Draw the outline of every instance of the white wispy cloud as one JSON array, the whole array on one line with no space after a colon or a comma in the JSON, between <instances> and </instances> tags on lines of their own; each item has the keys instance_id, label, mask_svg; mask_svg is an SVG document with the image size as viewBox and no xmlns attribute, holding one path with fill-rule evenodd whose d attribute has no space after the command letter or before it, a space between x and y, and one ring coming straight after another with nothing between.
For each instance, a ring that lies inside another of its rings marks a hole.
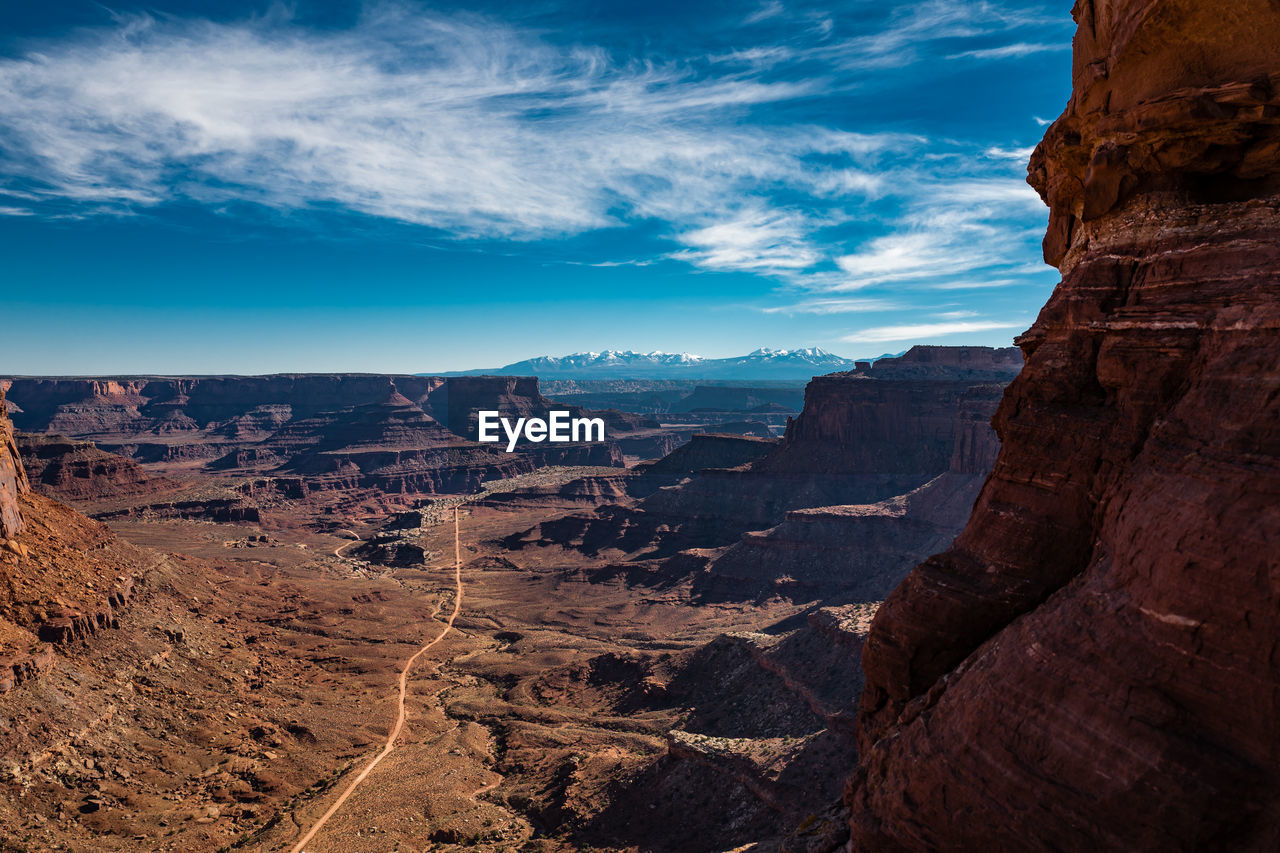
<instances>
[{"instance_id":1,"label":"white wispy cloud","mask_svg":"<svg viewBox=\"0 0 1280 853\"><path fill-rule=\"evenodd\" d=\"M745 24L797 22L804 35L787 44L755 44L698 62L622 60L595 46L563 44L515 24L472 15L446 15L392 3L371 6L356 25L344 30L307 30L280 10L253 20L227 23L142 16L118 18L116 26L78 31L22 57L0 59L0 194L33 205L57 200L60 215L127 214L166 202L195 201L216 210L240 201L282 211L347 211L439 229L444 239L538 240L645 221L674 245L665 255L704 269L767 275L819 296L884 284L925 284L962 275L975 281L1024 275L1007 267L1011 257L1028 260L1019 243L1039 201L1030 189L1001 173L1024 149L989 146L937 154L936 141L901 133L856 133L813 124L756 122L756 111L856 86L860 71L913 62L959 39L985 39L1040 24L1035 13L988 0L927 0L892 11L878 28L848 36L831 17L767 0L746 16ZM851 221L875 219L887 233L852 244L832 232ZM810 313L839 313L836 301L814 302ZM26 215L28 207L0 207L0 215ZM891 211L871 213L868 205L882 201ZM787 62L803 72L775 74Z\"/></svg>"},{"instance_id":2,"label":"white wispy cloud","mask_svg":"<svg viewBox=\"0 0 1280 853\"><path fill-rule=\"evenodd\" d=\"M1054 43L1048 44L1019 42L1001 46L965 51L947 56L948 60L965 59L991 60L1019 58L1039 53L1070 50L1070 44L1064 43Z\"/></svg>"},{"instance_id":3,"label":"white wispy cloud","mask_svg":"<svg viewBox=\"0 0 1280 853\"><path fill-rule=\"evenodd\" d=\"M1028 321L954 321L877 327L865 329L855 333L843 336L841 340L848 343L882 343L928 339L963 333L971 333L1022 328L1026 327Z\"/></svg>"},{"instance_id":4,"label":"white wispy cloud","mask_svg":"<svg viewBox=\"0 0 1280 853\"><path fill-rule=\"evenodd\" d=\"M948 281L929 284L929 289L938 290L960 290L1001 288L1024 284L1026 283L1025 279L1005 278L1001 279Z\"/></svg>"},{"instance_id":5,"label":"white wispy cloud","mask_svg":"<svg viewBox=\"0 0 1280 853\"><path fill-rule=\"evenodd\" d=\"M901 303L881 298L819 298L782 306L772 306L762 309L763 313L772 314L798 314L829 315L900 310L904 307Z\"/></svg>"},{"instance_id":6,"label":"white wispy cloud","mask_svg":"<svg viewBox=\"0 0 1280 853\"><path fill-rule=\"evenodd\" d=\"M934 287L957 278L980 281L984 278L1001 280L1029 274L1027 262L1028 237L1035 241L1036 228L1028 232L1023 224L1030 218L1043 215L1043 204L1032 189L1016 178L943 178L951 166L943 160L939 174L903 177L903 182L916 182L908 193L909 203L892 232L866 241L855 252L838 256L835 260L845 277L828 286L831 291L850 291L883 284L919 284Z\"/></svg>"},{"instance_id":7,"label":"white wispy cloud","mask_svg":"<svg viewBox=\"0 0 1280 853\"><path fill-rule=\"evenodd\" d=\"M999 146L991 146L983 151L983 156L997 160L1007 160L1024 163L1029 159L1034 150L1035 146L1027 146L1015 148L1006 148Z\"/></svg>"},{"instance_id":8,"label":"white wispy cloud","mask_svg":"<svg viewBox=\"0 0 1280 853\"><path fill-rule=\"evenodd\" d=\"M556 46L507 24L485 19L412 14L397 6L381 6L350 30L326 33L304 30L276 17L234 24L133 18L120 28L87 33L23 58L0 61L0 145L4 171L37 195L126 209L184 198L215 204L242 199L281 209L338 208L433 227L462 238L537 239L648 219L669 223L671 237L688 248L678 256L707 268L782 273L810 265L820 257L807 216L778 208L772 197L780 191L820 196L878 193L879 178L856 165L915 142L898 134L860 134L817 127L754 126L741 120L746 109L811 94L816 83L763 81L742 73L700 77L679 64L619 63L599 49Z\"/></svg>"},{"instance_id":9,"label":"white wispy cloud","mask_svg":"<svg viewBox=\"0 0 1280 853\"><path fill-rule=\"evenodd\" d=\"M752 211L733 218L679 234L679 241L693 248L674 253L673 257L715 269L752 272L776 270L802 270L815 264L822 257L807 241L808 217L804 214L763 211Z\"/></svg>"},{"instance_id":10,"label":"white wispy cloud","mask_svg":"<svg viewBox=\"0 0 1280 853\"><path fill-rule=\"evenodd\" d=\"M743 22L746 25L756 24L779 16L783 14L785 10L783 4L777 0L769 0L763 3L754 11L745 18Z\"/></svg>"},{"instance_id":11,"label":"white wispy cloud","mask_svg":"<svg viewBox=\"0 0 1280 853\"><path fill-rule=\"evenodd\" d=\"M933 45L958 39L991 37L1020 30L1059 23L1034 10L983 0L925 0L917 3L905 4L892 11L886 24L877 30L838 41L824 49L839 53L842 67L869 69L903 66L915 61ZM1033 46L1019 43L999 48L988 48L987 51L1026 49ZM980 54L983 50L974 50L970 54ZM1063 49L1070 49L1069 41Z\"/></svg>"}]
</instances>

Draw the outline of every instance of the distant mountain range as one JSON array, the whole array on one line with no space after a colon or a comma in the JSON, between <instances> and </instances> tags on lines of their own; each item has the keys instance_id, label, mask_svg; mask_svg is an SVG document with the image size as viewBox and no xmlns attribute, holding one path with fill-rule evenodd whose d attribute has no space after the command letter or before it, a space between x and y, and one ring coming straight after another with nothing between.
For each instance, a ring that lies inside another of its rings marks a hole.
<instances>
[{"instance_id":1,"label":"distant mountain range","mask_svg":"<svg viewBox=\"0 0 1280 853\"><path fill-rule=\"evenodd\" d=\"M786 379L809 379L813 376L854 369L855 360L843 358L816 347L790 350L758 349L748 355L725 358L707 358L686 353L615 351L577 353L561 357L543 356L517 362L498 368L461 371L434 375L456 376L469 375L510 375L535 376L545 379L715 379L719 380Z\"/></svg>"}]
</instances>

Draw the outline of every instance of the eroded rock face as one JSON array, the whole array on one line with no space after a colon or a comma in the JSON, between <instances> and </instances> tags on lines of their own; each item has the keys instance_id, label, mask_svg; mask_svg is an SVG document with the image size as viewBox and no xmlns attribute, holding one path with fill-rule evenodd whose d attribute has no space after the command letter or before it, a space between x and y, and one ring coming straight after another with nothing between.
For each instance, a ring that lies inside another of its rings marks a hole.
<instances>
[{"instance_id":1,"label":"eroded rock face","mask_svg":"<svg viewBox=\"0 0 1280 853\"><path fill-rule=\"evenodd\" d=\"M29 480L42 492L50 496L68 500L105 498L140 495L162 488L165 481L150 477L134 460L99 450L92 442L71 440L61 436L50 436L21 433L17 438L19 450L24 458Z\"/></svg>"},{"instance_id":2,"label":"eroded rock face","mask_svg":"<svg viewBox=\"0 0 1280 853\"><path fill-rule=\"evenodd\" d=\"M921 558L947 546L964 525L1000 447L990 422L1003 391L1002 385L982 385L966 390L958 404L951 468L915 490L871 504L821 507L788 511L782 523L767 530L749 532L696 576L691 591L701 601L764 599L777 595L795 600L833 599L877 602L883 599Z\"/></svg>"},{"instance_id":3,"label":"eroded rock face","mask_svg":"<svg viewBox=\"0 0 1280 853\"><path fill-rule=\"evenodd\" d=\"M1072 13L1080 26L1074 44L1073 95L1065 113L1052 127L1030 161L1030 179L1050 206L1051 218L1045 241L1045 259L1067 271L1093 252L1092 243L1117 230L1107 219L1127 209L1165 210L1204 204L1212 207L1275 195L1276 165L1280 158L1280 130L1275 112L1280 34L1276 4L1267 0L1231 0L1219 4L1202 0L1078 0Z\"/></svg>"},{"instance_id":4,"label":"eroded rock face","mask_svg":"<svg viewBox=\"0 0 1280 853\"><path fill-rule=\"evenodd\" d=\"M649 475L686 475L710 468L732 468L752 462L774 449L779 443L777 439L719 434L695 434L690 441L661 459L639 466L639 470Z\"/></svg>"},{"instance_id":5,"label":"eroded rock face","mask_svg":"<svg viewBox=\"0 0 1280 853\"><path fill-rule=\"evenodd\" d=\"M1022 354L1017 347L992 348L988 347L916 345L901 356L880 359L852 372L880 379L943 379L976 382L1006 382L1019 371L1023 362Z\"/></svg>"},{"instance_id":6,"label":"eroded rock face","mask_svg":"<svg viewBox=\"0 0 1280 853\"><path fill-rule=\"evenodd\" d=\"M773 526L783 521L788 511L804 508L873 503L911 492L949 469L956 447L957 429L972 430L959 404L975 385L970 381L935 372L932 379L878 379L856 374L836 374L814 378L806 389L805 409L789 423L783 441L749 466L703 470L678 489L664 489L647 498L642 507L647 513L674 518L696 518L718 531L717 537L695 543L707 547L732 543L745 531Z\"/></svg>"},{"instance_id":7,"label":"eroded rock face","mask_svg":"<svg viewBox=\"0 0 1280 853\"><path fill-rule=\"evenodd\" d=\"M19 495L28 490L28 483L22 462L18 452L5 404L4 390L0 387L0 539L16 536L23 530L25 525L18 502Z\"/></svg>"},{"instance_id":8,"label":"eroded rock face","mask_svg":"<svg viewBox=\"0 0 1280 853\"><path fill-rule=\"evenodd\" d=\"M1063 270L1064 279L1020 344L1028 359L995 418L1003 449L966 528L952 548L917 567L880 609L865 645L859 769L848 787L853 849L1257 849L1280 848L1280 670L1275 653L1280 627L1280 317L1280 53L1280 5L1262 0L1228 2L1079 1L1074 95L1031 161L1030 178L1052 209L1045 256Z\"/></svg>"},{"instance_id":9,"label":"eroded rock face","mask_svg":"<svg viewBox=\"0 0 1280 853\"><path fill-rule=\"evenodd\" d=\"M714 435L701 435L660 461L634 467L624 489L635 500L545 522L503 542L510 548L561 545L594 557L614 550L622 560L594 577L624 576L629 583L661 585L699 573L693 592L705 601L767 599L780 596L799 601L838 595L841 600L880 600L921 557L948 543L963 525L998 447L989 419L1014 364L1006 351L980 347L919 347L902 357L877 363L903 362L913 379L882 378L857 371L814 378L807 387L805 407L780 440ZM731 548L709 568L710 555L691 551Z\"/></svg>"},{"instance_id":10,"label":"eroded rock face","mask_svg":"<svg viewBox=\"0 0 1280 853\"><path fill-rule=\"evenodd\" d=\"M494 445L474 442L476 411L491 408L511 417L545 417L553 408L604 419L607 435L617 428L629 434L658 425L648 419L617 412L587 413L579 407L554 403L541 395L535 378L503 377L435 377L352 374L283 374L268 376L161 377L122 379L18 379L1 381L21 410L15 417L27 433L65 433L145 464L172 465L183 471L201 459L204 469L247 476L266 473L304 477L310 490L375 489L388 493L476 492L481 483L551 465L623 465L621 449L612 441L570 444L522 442L513 455ZM59 480L51 490L65 497L91 497L89 478L69 469L53 473Z\"/></svg>"}]
</instances>

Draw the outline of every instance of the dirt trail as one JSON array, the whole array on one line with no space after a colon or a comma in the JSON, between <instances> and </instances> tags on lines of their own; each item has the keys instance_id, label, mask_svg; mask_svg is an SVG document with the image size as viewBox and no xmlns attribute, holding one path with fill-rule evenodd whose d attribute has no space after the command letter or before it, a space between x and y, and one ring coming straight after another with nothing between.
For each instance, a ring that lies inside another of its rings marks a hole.
<instances>
[{"instance_id":1,"label":"dirt trail","mask_svg":"<svg viewBox=\"0 0 1280 853\"><path fill-rule=\"evenodd\" d=\"M460 611L463 595L463 586L461 578L461 560L458 510L455 506L454 516L455 538L455 594L453 608L441 632L409 658L399 675L399 694L397 718L380 753L352 780L329 809L314 822L311 827L292 849L291 853L305 853L305 847L382 760L393 751L405 722L405 705L408 675L418 658L442 640L451 630Z\"/></svg>"}]
</instances>

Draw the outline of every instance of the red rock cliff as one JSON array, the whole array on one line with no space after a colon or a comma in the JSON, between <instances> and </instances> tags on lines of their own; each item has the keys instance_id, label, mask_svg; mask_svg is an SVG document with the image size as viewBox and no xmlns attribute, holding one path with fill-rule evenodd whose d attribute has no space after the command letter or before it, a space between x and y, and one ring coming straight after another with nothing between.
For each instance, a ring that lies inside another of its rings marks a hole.
<instances>
[{"instance_id":1,"label":"red rock cliff","mask_svg":"<svg viewBox=\"0 0 1280 853\"><path fill-rule=\"evenodd\" d=\"M28 483L21 459L18 453L5 403L4 389L0 387L0 539L16 536L24 527L24 522L18 501L19 495L28 490Z\"/></svg>"},{"instance_id":2,"label":"red rock cliff","mask_svg":"<svg viewBox=\"0 0 1280 853\"><path fill-rule=\"evenodd\" d=\"M41 494L69 501L98 499L152 493L169 485L165 480L150 476L133 460L97 449L92 442L76 441L60 436L46 436L19 432L17 439L18 448L25 462L28 480Z\"/></svg>"},{"instance_id":3,"label":"red rock cliff","mask_svg":"<svg viewBox=\"0 0 1280 853\"><path fill-rule=\"evenodd\" d=\"M867 681L860 708L860 765L848 788L853 850L1129 850L1280 849L1280 277L1280 5L1272 0L1080 0L1072 99L1031 160L1030 179L1052 209L1045 256L1063 271L1063 280L1021 343L1028 360L995 417L1003 448L968 525L950 550L920 565L888 599L875 620L862 657Z\"/></svg>"}]
</instances>

